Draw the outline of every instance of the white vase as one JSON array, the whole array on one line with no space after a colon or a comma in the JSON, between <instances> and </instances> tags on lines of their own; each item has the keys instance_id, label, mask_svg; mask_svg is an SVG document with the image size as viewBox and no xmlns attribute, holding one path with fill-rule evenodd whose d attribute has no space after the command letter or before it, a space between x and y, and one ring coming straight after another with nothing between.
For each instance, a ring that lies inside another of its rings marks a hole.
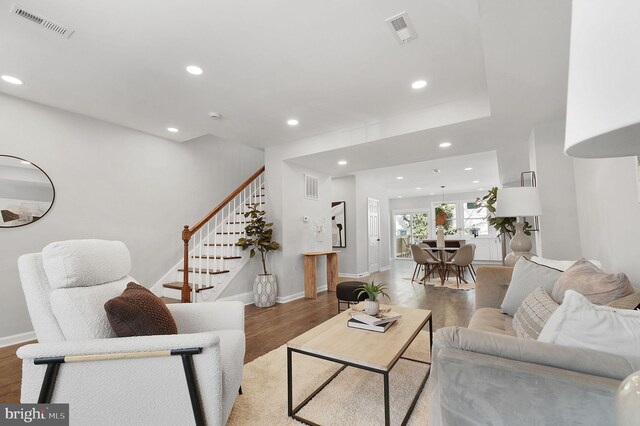
<instances>
[{"instance_id":1,"label":"white vase","mask_svg":"<svg viewBox=\"0 0 640 426\"><path fill-rule=\"evenodd\" d=\"M366 299L364 302L364 309L365 313L369 315L374 316L378 315L379 311L379 302L378 300L374 301L369 300L371 299Z\"/></svg>"},{"instance_id":2,"label":"white vase","mask_svg":"<svg viewBox=\"0 0 640 426\"><path fill-rule=\"evenodd\" d=\"M268 307L272 306L276 303L277 291L277 284L275 275L271 274L259 274L255 279L253 288L255 307Z\"/></svg>"},{"instance_id":3,"label":"white vase","mask_svg":"<svg viewBox=\"0 0 640 426\"><path fill-rule=\"evenodd\" d=\"M437 248L444 248L445 246L444 234L444 230L442 225L439 225L437 229L437 240L436 244Z\"/></svg>"}]
</instances>

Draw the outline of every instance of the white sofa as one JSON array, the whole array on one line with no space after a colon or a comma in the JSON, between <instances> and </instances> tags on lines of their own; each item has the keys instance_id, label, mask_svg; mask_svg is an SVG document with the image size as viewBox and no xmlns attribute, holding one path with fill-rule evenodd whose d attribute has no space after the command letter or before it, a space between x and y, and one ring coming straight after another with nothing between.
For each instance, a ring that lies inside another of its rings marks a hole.
<instances>
[{"instance_id":1,"label":"white sofa","mask_svg":"<svg viewBox=\"0 0 640 426\"><path fill-rule=\"evenodd\" d=\"M244 306L239 302L224 302L168 305L177 325L179 334L117 338L109 326L103 306L106 301L121 294L129 281L136 281L129 275L131 264L129 251L122 242L95 240L76 240L49 244L41 253L22 255L18 261L21 281L31 319L39 343L22 346L16 354L23 360L21 403L38 402L47 366L33 363L37 359L48 357L67 357L75 355L117 354L116 359L61 363L50 400L54 403L69 403L71 425L184 425L200 423L222 425L226 423L241 385L245 347L244 322ZM187 384L182 356L168 356L166 351L201 347L200 353L191 356L202 420L198 421ZM131 354L143 355L141 358L130 358Z\"/></svg>"}]
</instances>

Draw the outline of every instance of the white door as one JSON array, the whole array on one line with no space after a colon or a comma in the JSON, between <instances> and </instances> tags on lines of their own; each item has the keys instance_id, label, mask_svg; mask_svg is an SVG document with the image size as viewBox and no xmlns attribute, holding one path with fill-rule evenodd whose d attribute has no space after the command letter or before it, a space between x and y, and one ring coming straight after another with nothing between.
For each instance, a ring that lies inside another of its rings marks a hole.
<instances>
[{"instance_id":1,"label":"white door","mask_svg":"<svg viewBox=\"0 0 640 426\"><path fill-rule=\"evenodd\" d=\"M368 252L369 272L371 273L380 271L380 204L378 200L372 199L368 199Z\"/></svg>"}]
</instances>

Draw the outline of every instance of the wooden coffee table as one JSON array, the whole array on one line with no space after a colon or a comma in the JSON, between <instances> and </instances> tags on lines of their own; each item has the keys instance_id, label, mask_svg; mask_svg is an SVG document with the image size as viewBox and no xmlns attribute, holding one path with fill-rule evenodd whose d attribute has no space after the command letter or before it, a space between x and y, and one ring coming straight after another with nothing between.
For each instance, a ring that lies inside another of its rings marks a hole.
<instances>
[{"instance_id":1,"label":"wooden coffee table","mask_svg":"<svg viewBox=\"0 0 640 426\"><path fill-rule=\"evenodd\" d=\"M302 408L348 366L382 374L384 382L384 397L385 425L390 425L389 373L421 330L429 323L430 349L432 345L432 328L431 311L419 309L391 306L392 310L402 314L402 318L398 320L384 333L351 328L346 325L350 314L346 311L328 320L287 343L288 414L292 418L310 425L316 425L311 421L296 415ZM292 352L303 354L344 365L310 395L294 408L293 399ZM413 410L429 376L430 368L425 375L404 419L402 425L406 424ZM412 361L430 364L429 361L410 359Z\"/></svg>"}]
</instances>

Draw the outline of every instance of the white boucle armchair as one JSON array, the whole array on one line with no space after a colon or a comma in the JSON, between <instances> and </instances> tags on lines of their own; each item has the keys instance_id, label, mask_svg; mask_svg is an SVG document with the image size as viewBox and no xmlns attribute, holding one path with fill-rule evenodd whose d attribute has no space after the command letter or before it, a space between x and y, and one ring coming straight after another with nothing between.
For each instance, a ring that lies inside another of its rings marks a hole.
<instances>
[{"instance_id":1,"label":"white boucle armchair","mask_svg":"<svg viewBox=\"0 0 640 426\"><path fill-rule=\"evenodd\" d=\"M122 242L97 240L75 240L49 244L41 253L22 255L18 261L21 282L38 343L21 347L16 354L23 360L21 403L46 402L69 403L71 425L184 425L195 424L222 425L226 423L241 385L245 347L244 322L244 305L239 302L222 302L168 305L178 327L178 335L166 335L117 338L109 325L103 306L106 301L122 293L128 282L135 281L129 274L131 266L129 251Z\"/></svg>"}]
</instances>

